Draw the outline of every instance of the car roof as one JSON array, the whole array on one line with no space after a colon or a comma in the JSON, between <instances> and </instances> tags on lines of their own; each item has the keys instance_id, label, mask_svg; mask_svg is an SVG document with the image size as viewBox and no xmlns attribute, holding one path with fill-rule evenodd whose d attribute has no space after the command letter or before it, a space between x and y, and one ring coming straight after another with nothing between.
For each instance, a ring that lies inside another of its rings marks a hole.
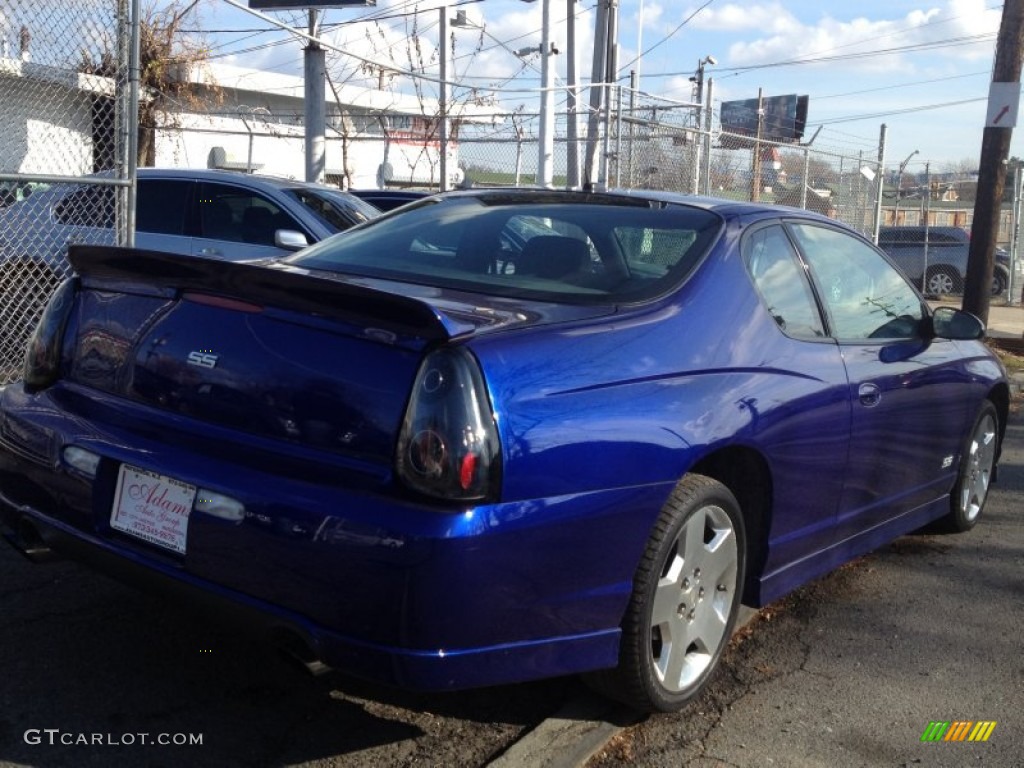
<instances>
[{"instance_id":1,"label":"car roof","mask_svg":"<svg viewBox=\"0 0 1024 768\"><path fill-rule=\"evenodd\" d=\"M438 193L435 191L403 189L378 189L369 188L365 189L352 189L346 190L354 194L360 196L374 196L384 198L416 199Z\"/></svg>"},{"instance_id":2,"label":"car roof","mask_svg":"<svg viewBox=\"0 0 1024 768\"><path fill-rule=\"evenodd\" d=\"M466 197L487 197L504 196L510 199L523 198L517 202L555 203L563 201L584 201L588 198L592 201L614 203L626 200L649 201L698 207L728 218L759 215L798 216L830 223L849 229L841 222L811 211L798 208L665 191L640 189L636 190L615 189L598 192L575 190L550 189L538 187L491 187L446 192L443 198L454 199Z\"/></svg>"},{"instance_id":3,"label":"car roof","mask_svg":"<svg viewBox=\"0 0 1024 768\"><path fill-rule=\"evenodd\" d=\"M170 178L229 183L243 185L258 189L283 189L306 188L342 192L337 186L302 181L281 177L251 174L234 171L215 169L159 168L146 167L137 169L138 178Z\"/></svg>"}]
</instances>

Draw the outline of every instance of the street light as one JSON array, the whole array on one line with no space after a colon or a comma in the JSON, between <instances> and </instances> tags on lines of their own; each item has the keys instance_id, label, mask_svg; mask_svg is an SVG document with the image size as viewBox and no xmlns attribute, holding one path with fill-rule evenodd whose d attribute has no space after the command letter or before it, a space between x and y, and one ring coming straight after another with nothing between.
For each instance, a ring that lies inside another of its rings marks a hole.
<instances>
[{"instance_id":1,"label":"street light","mask_svg":"<svg viewBox=\"0 0 1024 768\"><path fill-rule=\"evenodd\" d=\"M438 107L439 111L439 143L440 147L439 168L439 191L444 192L449 190L448 165L449 123L448 118L449 87L447 50L448 46L448 6L442 6L439 10L440 30L439 34L440 40L439 67L440 91ZM450 20L451 25L456 28L476 28L480 26L468 21L466 11L457 11L455 17Z\"/></svg>"},{"instance_id":2,"label":"street light","mask_svg":"<svg viewBox=\"0 0 1024 768\"><path fill-rule=\"evenodd\" d=\"M916 149L905 158L900 164L898 168L896 191L896 200L894 208L893 225L898 227L898 214L902 183L902 177L905 169L912 157L919 153Z\"/></svg>"},{"instance_id":3,"label":"street light","mask_svg":"<svg viewBox=\"0 0 1024 768\"><path fill-rule=\"evenodd\" d=\"M693 147L692 191L695 195L699 192L700 182L701 142L698 141L698 133L701 127L701 120L703 104L704 78L705 65L716 66L717 60L710 54L698 61L697 69L694 76L689 79L695 84L695 101L697 105L695 123L695 129Z\"/></svg>"},{"instance_id":4,"label":"street light","mask_svg":"<svg viewBox=\"0 0 1024 768\"><path fill-rule=\"evenodd\" d=\"M554 125L554 96L553 89L554 71L550 57L558 52L551 42L552 13L551 8L551 0L541 0L542 12L542 36L539 52L541 56L541 90L538 162L536 181L539 186L553 187ZM536 0L523 0L523 2L532 3Z\"/></svg>"}]
</instances>

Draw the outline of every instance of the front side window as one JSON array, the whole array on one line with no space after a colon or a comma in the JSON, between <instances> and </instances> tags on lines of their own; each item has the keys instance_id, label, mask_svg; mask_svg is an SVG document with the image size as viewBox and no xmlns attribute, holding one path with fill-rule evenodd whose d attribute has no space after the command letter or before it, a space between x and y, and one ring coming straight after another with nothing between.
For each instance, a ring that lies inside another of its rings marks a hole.
<instances>
[{"instance_id":1,"label":"front side window","mask_svg":"<svg viewBox=\"0 0 1024 768\"><path fill-rule=\"evenodd\" d=\"M900 272L873 248L849 233L814 224L792 223L789 227L816 281L832 327L832 335L841 340L888 339L913 338L917 336L924 313L921 298Z\"/></svg>"},{"instance_id":2,"label":"front side window","mask_svg":"<svg viewBox=\"0 0 1024 768\"><path fill-rule=\"evenodd\" d=\"M199 236L203 238L268 246L275 246L275 232L280 229L303 231L294 218L269 199L247 189L226 184L204 183L199 192L198 218L200 230Z\"/></svg>"}]
</instances>

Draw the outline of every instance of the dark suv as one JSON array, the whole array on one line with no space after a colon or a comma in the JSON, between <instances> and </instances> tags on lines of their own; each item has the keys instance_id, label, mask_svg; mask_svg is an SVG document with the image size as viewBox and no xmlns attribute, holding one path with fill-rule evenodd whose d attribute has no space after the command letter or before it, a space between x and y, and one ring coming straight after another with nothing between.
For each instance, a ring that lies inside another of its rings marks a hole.
<instances>
[{"instance_id":1,"label":"dark suv","mask_svg":"<svg viewBox=\"0 0 1024 768\"><path fill-rule=\"evenodd\" d=\"M928 295L962 293L965 282L970 238L969 232L959 227L941 226L880 227L878 244L907 276ZM991 294L996 297L1004 294L1008 288L1010 273L1009 255L1004 249L996 248ZM922 278L926 273L927 277L922 284Z\"/></svg>"}]
</instances>

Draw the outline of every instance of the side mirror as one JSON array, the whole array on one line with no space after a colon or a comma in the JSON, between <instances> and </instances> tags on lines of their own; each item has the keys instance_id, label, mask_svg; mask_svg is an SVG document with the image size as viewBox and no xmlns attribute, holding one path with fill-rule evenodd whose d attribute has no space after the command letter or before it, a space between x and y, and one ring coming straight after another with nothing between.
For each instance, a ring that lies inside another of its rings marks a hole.
<instances>
[{"instance_id":1,"label":"side mirror","mask_svg":"<svg viewBox=\"0 0 1024 768\"><path fill-rule=\"evenodd\" d=\"M931 317L931 330L934 337L953 340L972 340L981 339L985 334L985 327L981 320L972 314L952 307L944 306L935 309Z\"/></svg>"},{"instance_id":2,"label":"side mirror","mask_svg":"<svg viewBox=\"0 0 1024 768\"><path fill-rule=\"evenodd\" d=\"M287 250L299 250L306 247L309 244L306 237L303 233L293 230L282 229L276 231L274 240L277 247Z\"/></svg>"}]
</instances>

